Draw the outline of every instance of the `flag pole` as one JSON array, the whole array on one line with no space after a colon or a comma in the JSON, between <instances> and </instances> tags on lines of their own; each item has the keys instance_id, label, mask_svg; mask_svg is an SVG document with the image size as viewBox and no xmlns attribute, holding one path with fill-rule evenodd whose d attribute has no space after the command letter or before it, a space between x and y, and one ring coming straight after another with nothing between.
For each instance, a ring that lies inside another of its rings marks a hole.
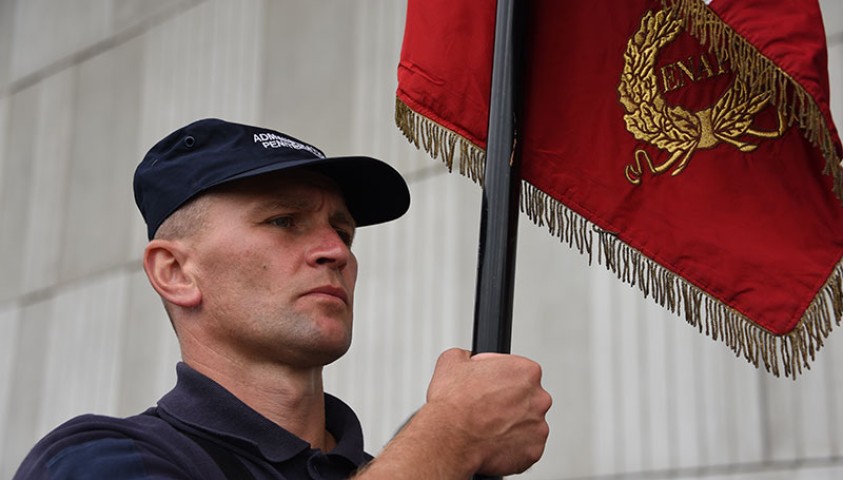
<instances>
[{"instance_id":1,"label":"flag pole","mask_svg":"<svg viewBox=\"0 0 843 480\"><path fill-rule=\"evenodd\" d=\"M510 353L514 280L520 189L519 165L514 142L516 95L515 80L516 30L515 26L516 0L498 0L497 4L488 133L482 199L472 354L485 352ZM503 478L474 475L474 480L494 480Z\"/></svg>"},{"instance_id":2,"label":"flag pole","mask_svg":"<svg viewBox=\"0 0 843 480\"><path fill-rule=\"evenodd\" d=\"M516 81L516 0L498 0L497 4L488 134L481 211L478 268L474 316L473 353L489 352L510 353L514 279L520 190L519 164L514 147L515 113L517 102L515 85Z\"/></svg>"}]
</instances>

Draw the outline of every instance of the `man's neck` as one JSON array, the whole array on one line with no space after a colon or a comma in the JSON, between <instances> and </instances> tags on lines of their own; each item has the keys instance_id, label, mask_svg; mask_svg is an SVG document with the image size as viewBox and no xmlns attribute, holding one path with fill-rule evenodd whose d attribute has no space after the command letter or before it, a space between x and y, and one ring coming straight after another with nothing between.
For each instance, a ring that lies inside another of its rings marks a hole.
<instances>
[{"instance_id":1,"label":"man's neck","mask_svg":"<svg viewBox=\"0 0 843 480\"><path fill-rule=\"evenodd\" d=\"M268 419L295 435L310 443L311 447L329 451L336 445L333 437L326 431L324 393L322 379L322 368L296 369L282 365L266 363L258 364L232 361L219 355L191 356L184 354L183 359L189 366L218 383L244 403Z\"/></svg>"}]
</instances>

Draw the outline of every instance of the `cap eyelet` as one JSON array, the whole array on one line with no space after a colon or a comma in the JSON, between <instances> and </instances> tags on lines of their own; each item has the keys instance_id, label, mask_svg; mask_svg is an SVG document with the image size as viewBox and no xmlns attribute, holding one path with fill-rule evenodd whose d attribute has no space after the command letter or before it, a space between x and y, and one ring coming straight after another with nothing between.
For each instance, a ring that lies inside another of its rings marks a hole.
<instances>
[{"instance_id":1,"label":"cap eyelet","mask_svg":"<svg viewBox=\"0 0 843 480\"><path fill-rule=\"evenodd\" d=\"M195 138L192 136L186 136L183 140L184 145L188 148L192 148L195 144Z\"/></svg>"}]
</instances>

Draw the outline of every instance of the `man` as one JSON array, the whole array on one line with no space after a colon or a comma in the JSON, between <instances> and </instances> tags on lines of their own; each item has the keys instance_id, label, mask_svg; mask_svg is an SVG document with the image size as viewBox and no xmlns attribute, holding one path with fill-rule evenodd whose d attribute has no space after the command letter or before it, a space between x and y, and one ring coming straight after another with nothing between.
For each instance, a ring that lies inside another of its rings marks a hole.
<instances>
[{"instance_id":1,"label":"man","mask_svg":"<svg viewBox=\"0 0 843 480\"><path fill-rule=\"evenodd\" d=\"M394 220L409 208L409 191L402 177L386 163L367 157L326 158L319 149L279 132L207 118L177 130L155 145L137 168L134 181L135 199L148 227L149 242L142 261L151 285L161 297L177 335L182 355L176 387L148 411L125 420L87 414L67 422L43 438L24 461L15 478L202 479L403 479L464 479L476 472L494 475L522 472L541 457L548 432L545 416L552 400L540 385L540 367L526 358L504 355L476 355L455 348L440 355L424 405L375 459L365 453L359 421L349 407L323 391L322 368L341 357L350 346L357 262L351 248L356 228Z\"/></svg>"}]
</instances>

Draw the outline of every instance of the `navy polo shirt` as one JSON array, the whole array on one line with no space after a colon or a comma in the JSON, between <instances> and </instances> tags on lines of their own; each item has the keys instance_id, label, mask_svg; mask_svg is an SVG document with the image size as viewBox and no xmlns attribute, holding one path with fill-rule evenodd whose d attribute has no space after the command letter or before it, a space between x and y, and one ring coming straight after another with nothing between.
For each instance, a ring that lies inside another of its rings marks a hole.
<instances>
[{"instance_id":1,"label":"navy polo shirt","mask_svg":"<svg viewBox=\"0 0 843 480\"><path fill-rule=\"evenodd\" d=\"M327 453L311 448L309 444L256 412L218 384L183 363L177 365L178 382L175 388L159 400L158 405L139 415L123 419L96 415L84 415L73 419L56 428L39 442L24 460L15 476L14 480L57 479L180 479L225 480L225 471L233 471L221 464L236 464L238 470L256 479L346 479L372 458L363 449L362 431L357 417L349 406L325 393L326 427L336 440L336 447Z\"/></svg>"}]
</instances>

